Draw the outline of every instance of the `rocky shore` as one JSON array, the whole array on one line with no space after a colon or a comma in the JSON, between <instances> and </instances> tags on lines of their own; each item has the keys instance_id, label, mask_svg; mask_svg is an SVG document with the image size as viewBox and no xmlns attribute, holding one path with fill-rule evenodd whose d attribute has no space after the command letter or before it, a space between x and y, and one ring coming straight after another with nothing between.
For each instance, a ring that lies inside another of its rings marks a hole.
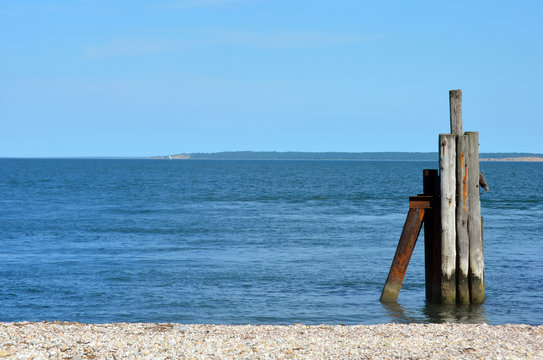
<instances>
[{"instance_id":1,"label":"rocky shore","mask_svg":"<svg viewBox=\"0 0 543 360\"><path fill-rule=\"evenodd\" d=\"M287 326L255 325L232 326L228 325L194 325L138 323L89 324L54 322L24 322L20 323L0 323L0 358L13 359L217 359L439 359L478 359L482 358L503 359L543 359L543 326L515 325L502 325L498 326L459 324L394 324L343 326L318 325L310 326L298 324Z\"/></svg>"}]
</instances>

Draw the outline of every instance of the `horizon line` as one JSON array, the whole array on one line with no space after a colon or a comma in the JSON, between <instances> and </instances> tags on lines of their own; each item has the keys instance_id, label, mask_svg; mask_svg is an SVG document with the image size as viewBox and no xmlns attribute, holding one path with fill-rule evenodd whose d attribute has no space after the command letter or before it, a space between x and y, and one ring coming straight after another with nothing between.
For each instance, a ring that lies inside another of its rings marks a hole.
<instances>
[{"instance_id":1,"label":"horizon line","mask_svg":"<svg viewBox=\"0 0 543 360\"><path fill-rule=\"evenodd\" d=\"M114 160L131 159L145 159L166 157L170 156L202 154L208 155L232 153L233 154L245 153L262 154L292 154L296 153L301 154L437 154L437 151L362 151L358 152L350 151L296 151L292 150L284 151L278 151L268 150L264 151L246 150L235 150L231 151L201 152L182 152L163 155L120 155L82 155L44 156L0 156L0 159L110 159ZM534 155L543 157L543 153L531 152L519 152L515 151L511 152L505 151L497 151L495 152L480 152L480 155L500 154L519 155ZM303 161L308 159L299 159Z\"/></svg>"}]
</instances>

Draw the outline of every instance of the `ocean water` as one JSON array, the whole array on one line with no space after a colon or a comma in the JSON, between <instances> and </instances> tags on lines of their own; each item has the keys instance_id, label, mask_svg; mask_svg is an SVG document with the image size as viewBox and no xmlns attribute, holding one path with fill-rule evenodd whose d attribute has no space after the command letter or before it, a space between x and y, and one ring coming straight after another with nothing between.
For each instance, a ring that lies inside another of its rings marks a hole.
<instances>
[{"instance_id":1,"label":"ocean water","mask_svg":"<svg viewBox=\"0 0 543 360\"><path fill-rule=\"evenodd\" d=\"M481 163L491 191L482 195L482 211L485 221L486 303L479 306L442 306L425 303L424 288L423 237L419 238L396 305L384 305L378 302L408 210L408 197L422 192L422 169L438 167L435 162L245 161L80 160L0 159L0 321L25 321L56 320L90 322L164 322L234 324L322 324L369 324L393 322L462 322L498 324L509 323L543 324L543 163Z\"/></svg>"}]
</instances>

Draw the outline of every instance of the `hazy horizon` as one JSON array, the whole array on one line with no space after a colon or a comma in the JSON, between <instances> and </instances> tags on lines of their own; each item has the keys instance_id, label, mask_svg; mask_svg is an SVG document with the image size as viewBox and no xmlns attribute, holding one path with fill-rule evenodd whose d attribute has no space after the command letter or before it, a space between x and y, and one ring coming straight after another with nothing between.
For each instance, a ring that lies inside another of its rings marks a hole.
<instances>
[{"instance_id":1,"label":"hazy horizon","mask_svg":"<svg viewBox=\"0 0 543 360\"><path fill-rule=\"evenodd\" d=\"M331 152L321 151L310 152L290 151L263 151L242 150L238 151L199 152L176 153L168 154L154 154L137 156L117 156L113 155L97 156L90 155L88 156L61 156L43 157L37 156L15 157L0 157L0 159L147 159L155 157L165 157L184 154L187 155L210 155L212 158L214 155L227 154L240 154L245 153L260 154L264 155L269 154L319 154L323 155L330 154L370 155L384 154L388 154L392 155L396 154L403 155L412 154L414 157L424 155L437 155L437 151L433 152L421 152L403 151L397 152L393 151L387 152L374 151L354 152L349 152L335 151ZM480 153L480 157L490 157L494 156L507 157L515 157L534 156L543 157L543 153L508 152L484 152Z\"/></svg>"}]
</instances>

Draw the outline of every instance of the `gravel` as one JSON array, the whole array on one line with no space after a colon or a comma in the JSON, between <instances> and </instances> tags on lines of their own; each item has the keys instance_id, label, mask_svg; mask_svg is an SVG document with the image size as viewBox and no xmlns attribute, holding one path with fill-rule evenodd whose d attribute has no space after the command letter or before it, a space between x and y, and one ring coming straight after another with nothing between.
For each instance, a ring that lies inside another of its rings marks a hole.
<instances>
[{"instance_id":1,"label":"gravel","mask_svg":"<svg viewBox=\"0 0 543 360\"><path fill-rule=\"evenodd\" d=\"M287 326L257 325L201 325L134 323L90 324L59 322L22 322L18 323L0 323L0 359L224 359L431 359L478 359L482 358L503 359L543 359L543 326L516 325L456 324L392 324L343 326L339 325L315 325L309 326L298 324Z\"/></svg>"}]
</instances>

